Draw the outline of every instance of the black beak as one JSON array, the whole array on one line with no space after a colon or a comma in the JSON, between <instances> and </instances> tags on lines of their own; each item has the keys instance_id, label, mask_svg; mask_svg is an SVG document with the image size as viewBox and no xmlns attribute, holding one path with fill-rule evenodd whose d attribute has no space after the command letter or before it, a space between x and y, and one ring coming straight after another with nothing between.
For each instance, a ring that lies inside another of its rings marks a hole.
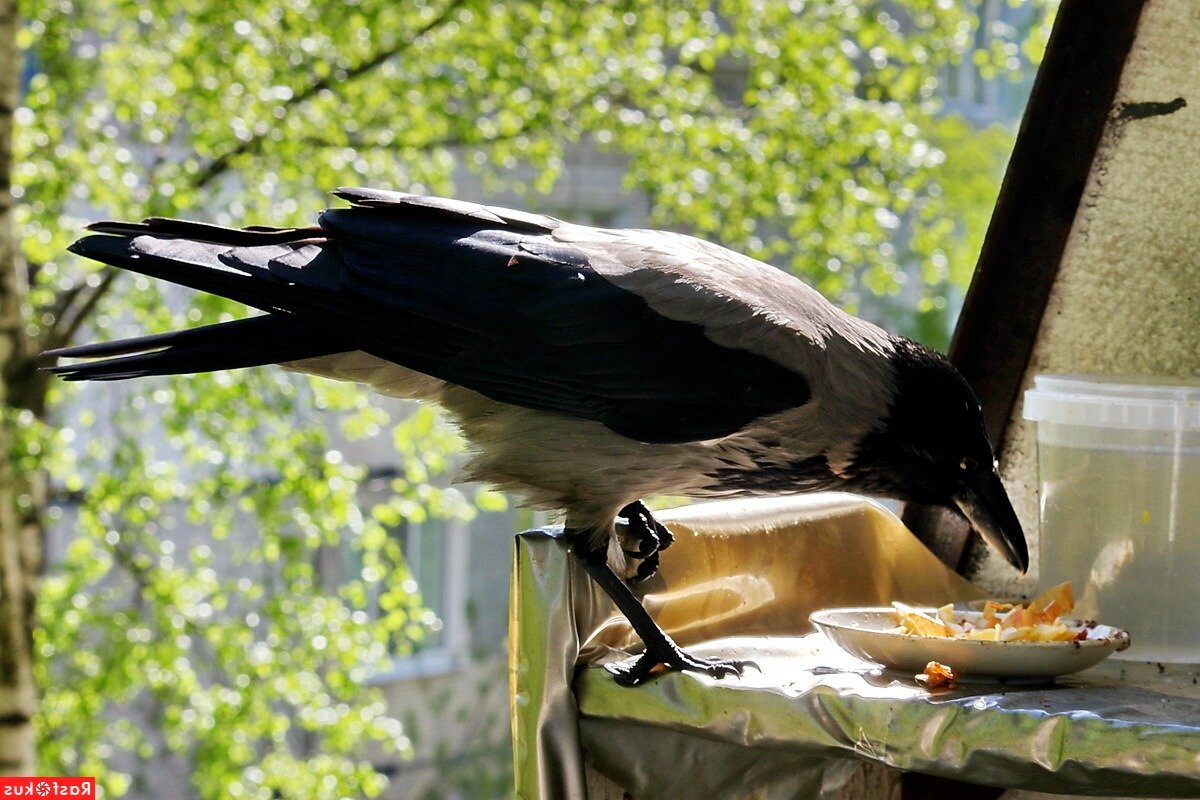
<instances>
[{"instance_id":1,"label":"black beak","mask_svg":"<svg viewBox=\"0 0 1200 800\"><path fill-rule=\"evenodd\" d=\"M986 542L1024 574L1029 566L1028 548L1022 528L997 472L991 470L985 473L981 472L967 482L954 499L958 507L970 522L973 528L980 533Z\"/></svg>"}]
</instances>

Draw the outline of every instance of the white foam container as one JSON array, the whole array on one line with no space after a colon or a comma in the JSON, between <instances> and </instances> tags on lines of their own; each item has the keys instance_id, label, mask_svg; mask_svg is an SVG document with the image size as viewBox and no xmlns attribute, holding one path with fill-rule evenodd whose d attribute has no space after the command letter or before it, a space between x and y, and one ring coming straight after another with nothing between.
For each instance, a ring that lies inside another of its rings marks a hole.
<instances>
[{"instance_id":1,"label":"white foam container","mask_svg":"<svg viewBox=\"0 0 1200 800\"><path fill-rule=\"evenodd\" d=\"M1040 375L1025 396L1024 417L1037 423L1040 505L1039 586L1048 587L1069 579L1074 585L1078 606L1076 614L1129 630L1133 644L1121 657L1167 663L1200 663L1200 410L1200 383L1147 378L1070 375Z\"/></svg>"}]
</instances>

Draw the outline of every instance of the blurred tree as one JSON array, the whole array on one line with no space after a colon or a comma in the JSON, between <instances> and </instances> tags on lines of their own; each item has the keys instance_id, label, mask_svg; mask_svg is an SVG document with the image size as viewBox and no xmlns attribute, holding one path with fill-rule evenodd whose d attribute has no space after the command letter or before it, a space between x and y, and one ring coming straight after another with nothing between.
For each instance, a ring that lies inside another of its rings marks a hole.
<instances>
[{"instance_id":1,"label":"blurred tree","mask_svg":"<svg viewBox=\"0 0 1200 800\"><path fill-rule=\"evenodd\" d=\"M361 475L329 447L320 409L345 411L351 434L374 435L387 421L350 388L293 380L277 370L145 382L68 420L65 390L35 370L34 353L88 335L179 327L242 313L214 297L181 304L144 280L122 278L65 254L85 218L185 215L229 223L306 223L330 186L359 183L449 194L457 167L479 171L491 185L524 185L535 198L559 174L566 149L581 143L627 154L630 184L650 194L657 218L790 266L829 294L851 300L860 280L872 291L891 292L904 268L891 241L901 219L916 214L932 233L912 240L932 285L958 276L948 261L960 229L942 151L931 140L938 69L968 49L975 18L970 5L933 0L717 0L708 11L678 0L599 3L356 0L342 3L190 0L49 0L26 7L20 27L10 1L0 25L0 92L16 84L15 35L29 60L31 79L15 115L16 153L11 169L21 252L6 250L8 210L0 207L0 300L3 431L11 455L0 468L0 749L0 769L24 771L32 762L30 662L35 646L40 694L38 766L47 772L95 774L118 795L134 779L107 766L115 750L185 764L196 797L373 795L380 785L362 754L369 741L404 749L404 736L357 679L384 658L389 644L419 636L420 608L393 580L378 624L360 611L366 595L399 561L382 527L400 516L462 511L454 496L429 487L455 446L447 431L423 414L401 424L396 439L408 469L389 508L362 513L353 499ZM43 475L82 497L76 538L41 588L36 626L30 613L47 504ZM313 551L345 534L363 551L363 577L328 597L313 578ZM211 542L175 542L166 508L173 503L211 530ZM219 544L235 524L256 530L253 552L229 553ZM0 100L0 174L8 175L4 144L15 104ZM147 724L112 723L116 710L141 713Z\"/></svg>"},{"instance_id":2,"label":"blurred tree","mask_svg":"<svg viewBox=\"0 0 1200 800\"><path fill-rule=\"evenodd\" d=\"M21 59L17 41L18 18L15 0L0 1L0 480L0 773L32 774L34 761L32 717L37 707L31 644L37 575L40 568L41 538L36 527L30 526L30 497L40 490L43 476L21 474L14 463L21 436L13 416L28 398L22 396L21 377L13 374L12 366L27 363L34 354L35 342L27 335L22 277L14 267L17 261L11 188L14 110L17 103Z\"/></svg>"}]
</instances>

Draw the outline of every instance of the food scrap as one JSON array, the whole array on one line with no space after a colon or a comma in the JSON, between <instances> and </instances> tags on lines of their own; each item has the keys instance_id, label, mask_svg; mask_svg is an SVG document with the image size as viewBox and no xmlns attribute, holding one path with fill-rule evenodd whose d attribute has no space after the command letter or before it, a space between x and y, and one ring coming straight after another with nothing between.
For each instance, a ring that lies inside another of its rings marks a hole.
<instances>
[{"instance_id":1,"label":"food scrap","mask_svg":"<svg viewBox=\"0 0 1200 800\"><path fill-rule=\"evenodd\" d=\"M1033 642L1078 641L1088 638L1088 629L1077 624L1068 624L1061 617L1074 609L1074 599L1071 584L1067 582L1051 588L1028 603L1016 604L989 600L985 602L982 612L956 612L952 604L944 605L931 614L899 602L892 603L900 625L894 632L932 637L992 641L1024 641Z\"/></svg>"},{"instance_id":2,"label":"food scrap","mask_svg":"<svg viewBox=\"0 0 1200 800\"><path fill-rule=\"evenodd\" d=\"M916 681L929 688L950 688L956 685L956 676L950 667L937 661L929 661L922 672L915 676Z\"/></svg>"}]
</instances>

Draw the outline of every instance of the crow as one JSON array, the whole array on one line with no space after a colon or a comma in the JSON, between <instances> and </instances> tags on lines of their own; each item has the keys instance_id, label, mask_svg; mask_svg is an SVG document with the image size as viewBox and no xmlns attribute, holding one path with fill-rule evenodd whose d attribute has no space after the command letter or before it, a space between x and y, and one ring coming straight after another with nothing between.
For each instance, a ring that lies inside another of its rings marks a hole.
<instances>
[{"instance_id":1,"label":"crow","mask_svg":"<svg viewBox=\"0 0 1200 800\"><path fill-rule=\"evenodd\" d=\"M50 351L47 355L88 360L50 368L68 380L110 380L277 364L287 369L367 384L379 393L438 402L454 417L474 449L467 476L518 494L533 506L563 511L569 549L630 622L646 646L640 657L611 668L621 683L638 684L660 666L720 676L740 674L746 662L691 656L655 624L627 583L620 546L639 564L632 581L651 575L671 537L640 501L653 494L706 498L838 490L957 508L990 544L1022 572L1029 566L1025 537L998 475L978 401L963 378L941 354L839 310L812 287L779 269L692 236L665 231L591 228L532 213L456 200L346 187L334 193L351 205L324 211L313 227L236 229L156 217L139 223L101 222L69 249L90 259L228 298L266 314L175 332Z\"/></svg>"}]
</instances>

